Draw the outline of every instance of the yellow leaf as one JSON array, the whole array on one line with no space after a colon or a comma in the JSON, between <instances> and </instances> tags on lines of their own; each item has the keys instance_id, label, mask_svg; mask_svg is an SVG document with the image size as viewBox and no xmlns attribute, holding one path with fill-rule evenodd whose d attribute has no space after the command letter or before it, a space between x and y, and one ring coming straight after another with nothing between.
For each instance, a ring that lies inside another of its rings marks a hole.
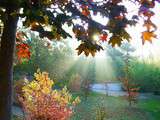
<instances>
[{"instance_id":1,"label":"yellow leaf","mask_svg":"<svg viewBox=\"0 0 160 120\"><path fill-rule=\"evenodd\" d=\"M47 24L48 26L49 19L47 15L46 15L43 17L45 21L46 26Z\"/></svg>"}]
</instances>

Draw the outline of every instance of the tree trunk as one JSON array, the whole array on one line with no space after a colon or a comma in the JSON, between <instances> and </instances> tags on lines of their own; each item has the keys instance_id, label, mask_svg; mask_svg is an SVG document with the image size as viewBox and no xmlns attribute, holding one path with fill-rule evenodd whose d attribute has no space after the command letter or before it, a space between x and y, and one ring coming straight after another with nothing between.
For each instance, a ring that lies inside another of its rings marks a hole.
<instances>
[{"instance_id":1,"label":"tree trunk","mask_svg":"<svg viewBox=\"0 0 160 120\"><path fill-rule=\"evenodd\" d=\"M17 9L12 8L12 6L9 7L11 8L6 9L6 14L5 18L3 31L1 39L0 54L0 119L3 120L11 120L12 114L11 116L12 100L12 88L13 70L13 57L15 42L15 36L17 27L18 17L16 16L12 16L11 13L12 13Z\"/></svg>"}]
</instances>

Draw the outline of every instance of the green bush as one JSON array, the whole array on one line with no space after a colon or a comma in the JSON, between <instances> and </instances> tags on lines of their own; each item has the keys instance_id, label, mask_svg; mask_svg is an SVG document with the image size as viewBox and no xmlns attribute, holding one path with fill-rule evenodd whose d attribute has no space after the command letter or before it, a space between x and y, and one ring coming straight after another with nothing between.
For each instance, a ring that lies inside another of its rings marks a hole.
<instances>
[{"instance_id":1,"label":"green bush","mask_svg":"<svg viewBox=\"0 0 160 120\"><path fill-rule=\"evenodd\" d=\"M155 65L156 64L151 63L153 64L143 63L145 62L140 62L136 61L138 62L131 62L130 65L131 63L130 72L130 76L133 81L138 84L139 84L140 88L140 91L143 92L152 92L159 93L160 89L160 67Z\"/></svg>"}]
</instances>

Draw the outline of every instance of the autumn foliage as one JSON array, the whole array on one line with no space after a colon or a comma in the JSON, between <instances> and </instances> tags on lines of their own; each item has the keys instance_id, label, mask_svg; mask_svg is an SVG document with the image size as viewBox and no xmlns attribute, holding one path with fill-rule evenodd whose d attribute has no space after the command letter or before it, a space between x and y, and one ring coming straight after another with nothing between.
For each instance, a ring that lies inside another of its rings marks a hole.
<instances>
[{"instance_id":1,"label":"autumn foliage","mask_svg":"<svg viewBox=\"0 0 160 120\"><path fill-rule=\"evenodd\" d=\"M107 40L108 34L105 32L104 32L100 35L100 39L102 42L106 42Z\"/></svg>"},{"instance_id":2,"label":"autumn foliage","mask_svg":"<svg viewBox=\"0 0 160 120\"><path fill-rule=\"evenodd\" d=\"M30 48L30 46L28 44L24 43L20 43L16 45L17 51L17 56L19 61L22 62L23 59L28 59L29 60L31 55Z\"/></svg>"},{"instance_id":3,"label":"autumn foliage","mask_svg":"<svg viewBox=\"0 0 160 120\"><path fill-rule=\"evenodd\" d=\"M146 29L146 31L142 32L142 44L144 44L146 40L147 41L152 42L152 39L157 37L157 35L155 33L156 29L157 31L157 26L153 23L151 19L152 19L152 18L155 14L152 10L153 7L154 9L155 5L155 1L153 0L152 1L146 0L141 0L139 1L141 5L139 11L139 15L144 17L144 23L143 25Z\"/></svg>"},{"instance_id":4,"label":"autumn foliage","mask_svg":"<svg viewBox=\"0 0 160 120\"><path fill-rule=\"evenodd\" d=\"M17 57L19 62L21 63L24 59L29 60L31 56L30 48L32 48L26 43L28 42L26 42L28 38L27 37L25 33L21 31L18 31L16 34L16 51Z\"/></svg>"},{"instance_id":5,"label":"autumn foliage","mask_svg":"<svg viewBox=\"0 0 160 120\"><path fill-rule=\"evenodd\" d=\"M43 72L37 71L37 73L35 73L35 78L32 82L26 81L26 85L22 88L23 94L24 92L23 96L20 96L19 99L23 107L24 113L25 111L25 116L26 120L66 120L73 114L73 110L76 104L80 102L79 97L78 97L73 100L71 95L68 91L66 87L65 87L61 90L52 90L54 83L48 76L48 74L47 72Z\"/></svg>"},{"instance_id":6,"label":"autumn foliage","mask_svg":"<svg viewBox=\"0 0 160 120\"><path fill-rule=\"evenodd\" d=\"M128 79L126 78L127 79L123 79L122 83L123 81L123 86L127 93L126 98L129 103L130 107L132 104L132 102L136 103L137 102L137 98L139 94L139 88L137 84L130 83Z\"/></svg>"},{"instance_id":7,"label":"autumn foliage","mask_svg":"<svg viewBox=\"0 0 160 120\"><path fill-rule=\"evenodd\" d=\"M90 14L90 10L89 12L88 6L84 5L81 6L82 10L82 14L85 16L89 16Z\"/></svg>"},{"instance_id":8,"label":"autumn foliage","mask_svg":"<svg viewBox=\"0 0 160 120\"><path fill-rule=\"evenodd\" d=\"M127 9L127 4L122 4L128 1L116 0L103 0L101 1L93 0L41 0L24 0L19 3L23 7L22 13L13 13L11 14L16 15L22 18L25 18L23 22L23 26L27 27L34 31L38 32L41 38L47 38L50 40L56 40L58 41L62 39L66 39L68 37L72 38L73 36L66 29L62 28L65 23L69 27L73 26L73 32L76 39L81 42L77 49L79 55L83 53L87 56L91 55L95 56L96 52L103 50L101 42L95 42L93 38L94 34L100 34L99 41L106 42L112 46L120 46L124 40L130 41L133 38L127 30L128 26L134 26L141 20L145 21L143 25L144 29L141 34L142 44L143 44L147 41L152 43L152 40L157 38L156 32L157 28L156 24L154 23L152 19L156 13L154 11L155 6L160 2L159 0L137 0L129 1L132 4L138 6L138 11L131 16L131 19L127 16L131 14ZM17 50L19 51L18 55L20 60L29 57L27 50ZM94 19L97 15L103 18L108 18L108 21L104 25L98 22ZM18 37L20 38L21 35L17 34ZM75 22L76 20L81 22ZM102 33L105 31L107 33ZM52 7L56 7L53 9Z\"/></svg>"}]
</instances>

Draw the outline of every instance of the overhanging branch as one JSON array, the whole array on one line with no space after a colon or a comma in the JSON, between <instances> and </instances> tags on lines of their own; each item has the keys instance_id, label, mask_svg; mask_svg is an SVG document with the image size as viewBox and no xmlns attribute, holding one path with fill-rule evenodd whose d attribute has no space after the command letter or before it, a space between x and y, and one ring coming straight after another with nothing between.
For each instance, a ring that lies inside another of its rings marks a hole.
<instances>
[{"instance_id":1,"label":"overhanging branch","mask_svg":"<svg viewBox=\"0 0 160 120\"><path fill-rule=\"evenodd\" d=\"M67 4L66 9L67 11L72 13L72 17L80 17L80 18L88 23L89 22L96 27L98 28L96 29L108 29L108 27L101 24L97 22L86 16L82 15L80 11L75 7L74 8L74 4L70 2L70 3Z\"/></svg>"}]
</instances>

